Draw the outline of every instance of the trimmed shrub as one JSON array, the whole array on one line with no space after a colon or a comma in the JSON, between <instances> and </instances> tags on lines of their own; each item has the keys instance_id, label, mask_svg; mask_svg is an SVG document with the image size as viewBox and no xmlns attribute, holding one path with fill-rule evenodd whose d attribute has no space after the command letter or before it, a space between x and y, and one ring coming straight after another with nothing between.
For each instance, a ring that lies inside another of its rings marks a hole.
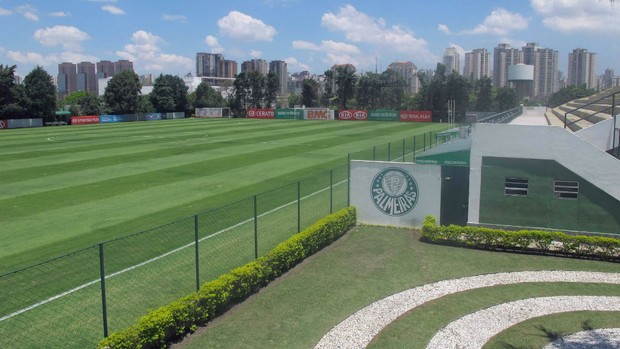
<instances>
[{"instance_id":1,"label":"trimmed shrub","mask_svg":"<svg viewBox=\"0 0 620 349\"><path fill-rule=\"evenodd\" d=\"M532 230L508 231L480 227L451 225L447 226L439 226L433 216L427 216L422 226L421 233L426 240L437 243L446 243L476 248L495 250L524 251L547 254L557 254L566 256L594 258L605 260L620 260L620 239L607 237L593 236L573 235L560 232L555 232Z\"/></svg>"},{"instance_id":2,"label":"trimmed shrub","mask_svg":"<svg viewBox=\"0 0 620 349\"><path fill-rule=\"evenodd\" d=\"M122 331L114 333L100 342L97 348L116 349L140 349L163 348L173 340L193 331L199 326L204 324L254 293L285 272L289 270L306 258L338 239L356 225L356 209L350 206L320 220L305 230L282 242L266 255L202 285L198 291L153 311L139 319L136 324Z\"/></svg>"}]
</instances>

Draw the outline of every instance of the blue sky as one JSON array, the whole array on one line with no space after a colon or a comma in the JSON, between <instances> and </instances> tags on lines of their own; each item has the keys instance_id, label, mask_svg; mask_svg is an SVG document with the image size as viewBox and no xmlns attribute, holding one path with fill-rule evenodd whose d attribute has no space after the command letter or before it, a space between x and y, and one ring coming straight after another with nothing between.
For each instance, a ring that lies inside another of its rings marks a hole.
<instances>
[{"instance_id":1,"label":"blue sky","mask_svg":"<svg viewBox=\"0 0 620 349\"><path fill-rule=\"evenodd\" d=\"M289 73L306 70L319 75L334 64L352 63L361 71L374 71L377 64L380 71L393 61L413 61L420 69L434 68L448 46L454 46L462 52L484 47L490 51L502 41L520 49L526 42L535 41L541 46L559 50L559 70L566 71L568 55L574 48L585 48L597 54L597 74L610 67L620 76L620 5L610 5L607 0L506 0L502 1L462 0L305 1L301 0L207 1L171 0L0 0L0 64L18 65L17 73L24 76L37 65L43 66L52 75L57 74L57 63L70 62L129 59L138 73L195 74L195 52L216 52L240 63L253 58L287 61Z\"/></svg>"}]
</instances>

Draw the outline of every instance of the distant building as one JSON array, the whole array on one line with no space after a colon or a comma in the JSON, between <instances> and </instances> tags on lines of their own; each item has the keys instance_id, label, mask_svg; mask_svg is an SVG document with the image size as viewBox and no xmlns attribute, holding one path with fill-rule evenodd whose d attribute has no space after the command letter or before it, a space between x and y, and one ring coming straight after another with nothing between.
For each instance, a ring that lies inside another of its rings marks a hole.
<instances>
[{"instance_id":1,"label":"distant building","mask_svg":"<svg viewBox=\"0 0 620 349\"><path fill-rule=\"evenodd\" d=\"M144 86L152 86L153 84L154 78L153 80L153 75L149 73L150 74L146 74L142 75L139 77L141 85Z\"/></svg>"},{"instance_id":2,"label":"distant building","mask_svg":"<svg viewBox=\"0 0 620 349\"><path fill-rule=\"evenodd\" d=\"M614 71L613 69L607 68L604 73L600 78L599 89L602 90L618 86L620 85L620 77L615 76Z\"/></svg>"},{"instance_id":3,"label":"distant building","mask_svg":"<svg viewBox=\"0 0 620 349\"><path fill-rule=\"evenodd\" d=\"M559 90L559 78L558 61L559 55L558 51L549 48L539 49L536 51L534 64L535 68L534 85L534 97L540 99L544 99L548 97Z\"/></svg>"},{"instance_id":4,"label":"distant building","mask_svg":"<svg viewBox=\"0 0 620 349\"><path fill-rule=\"evenodd\" d=\"M77 64L77 91L85 91L94 93L98 93L97 85L96 64L89 62L82 62Z\"/></svg>"},{"instance_id":5,"label":"distant building","mask_svg":"<svg viewBox=\"0 0 620 349\"><path fill-rule=\"evenodd\" d=\"M223 60L218 61L217 68L217 72L216 76L222 78L234 78L238 73L238 65L236 61L231 60L227 60L221 59Z\"/></svg>"},{"instance_id":6,"label":"distant building","mask_svg":"<svg viewBox=\"0 0 620 349\"><path fill-rule=\"evenodd\" d=\"M244 61L241 66L241 72L247 73L254 72L258 72L260 75L265 76L269 73L269 67L268 62L262 59L253 59L249 61Z\"/></svg>"},{"instance_id":7,"label":"distant building","mask_svg":"<svg viewBox=\"0 0 620 349\"><path fill-rule=\"evenodd\" d=\"M127 60L120 60L116 62L114 62L114 74L117 74L124 71L133 71L133 63Z\"/></svg>"},{"instance_id":8,"label":"distant building","mask_svg":"<svg viewBox=\"0 0 620 349\"><path fill-rule=\"evenodd\" d=\"M107 84L107 81L117 73L127 70L133 71L133 63L127 60L121 60L114 62L104 60L96 63L86 62L81 62L77 64L68 62L64 62L58 65L57 85L57 89L60 96L64 97L73 92L78 91L89 91L101 95L103 90ZM100 81L104 84L102 88Z\"/></svg>"},{"instance_id":9,"label":"distant building","mask_svg":"<svg viewBox=\"0 0 620 349\"><path fill-rule=\"evenodd\" d=\"M494 49L493 68L493 85L496 87L502 87L509 86L508 79L508 66L515 65L522 62L520 50L512 48L506 43L501 43Z\"/></svg>"},{"instance_id":10,"label":"distant building","mask_svg":"<svg viewBox=\"0 0 620 349\"><path fill-rule=\"evenodd\" d=\"M281 97L287 94L288 86L288 79L287 62L279 60L269 62L269 71L275 74L278 79L279 83L279 88L278 93Z\"/></svg>"},{"instance_id":11,"label":"distant building","mask_svg":"<svg viewBox=\"0 0 620 349\"><path fill-rule=\"evenodd\" d=\"M596 54L589 52L585 49L578 48L569 53L568 60L568 67L567 84L568 86L585 84L587 88L596 88L596 77L595 70Z\"/></svg>"},{"instance_id":12,"label":"distant building","mask_svg":"<svg viewBox=\"0 0 620 349\"><path fill-rule=\"evenodd\" d=\"M221 60L223 60L223 55L221 54L199 52L196 56L196 77L218 77L218 65Z\"/></svg>"},{"instance_id":13,"label":"distant building","mask_svg":"<svg viewBox=\"0 0 620 349\"><path fill-rule=\"evenodd\" d=\"M112 77L114 74L114 63L110 61L105 60L96 63L97 76L99 79L104 78Z\"/></svg>"},{"instance_id":14,"label":"distant building","mask_svg":"<svg viewBox=\"0 0 620 349\"><path fill-rule=\"evenodd\" d=\"M23 78L20 76L15 74L14 77L14 81L13 81L15 85L21 85L23 81Z\"/></svg>"},{"instance_id":15,"label":"distant building","mask_svg":"<svg viewBox=\"0 0 620 349\"><path fill-rule=\"evenodd\" d=\"M490 60L489 53L486 49L483 48L479 49L475 49L471 52L465 53L464 73L462 74L471 82L489 76L489 62Z\"/></svg>"},{"instance_id":16,"label":"distant building","mask_svg":"<svg viewBox=\"0 0 620 349\"><path fill-rule=\"evenodd\" d=\"M67 62L63 62L58 65L57 85L58 93L61 97L65 97L71 93L77 91L77 66L73 63Z\"/></svg>"},{"instance_id":17,"label":"distant building","mask_svg":"<svg viewBox=\"0 0 620 349\"><path fill-rule=\"evenodd\" d=\"M394 70L402 77L405 82L407 91L412 94L416 94L419 90L419 82L417 74L417 67L414 63L410 62L393 62L388 65L388 69Z\"/></svg>"},{"instance_id":18,"label":"distant building","mask_svg":"<svg viewBox=\"0 0 620 349\"><path fill-rule=\"evenodd\" d=\"M450 74L455 71L460 74L460 56L455 47L450 47L445 49L443 57L443 64L446 68L446 73Z\"/></svg>"}]
</instances>

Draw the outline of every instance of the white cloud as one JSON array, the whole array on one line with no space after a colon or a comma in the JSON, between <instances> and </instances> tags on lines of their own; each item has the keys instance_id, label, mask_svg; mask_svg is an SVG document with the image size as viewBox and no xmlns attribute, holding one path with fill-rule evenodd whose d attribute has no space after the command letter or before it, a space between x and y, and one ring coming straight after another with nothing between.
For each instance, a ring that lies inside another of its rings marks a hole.
<instances>
[{"instance_id":1,"label":"white cloud","mask_svg":"<svg viewBox=\"0 0 620 349\"><path fill-rule=\"evenodd\" d=\"M62 62L70 62L74 63L85 62L94 62L99 61L99 58L95 56L84 54L79 52L69 51L65 51L61 53L60 53L59 57Z\"/></svg>"},{"instance_id":2,"label":"white cloud","mask_svg":"<svg viewBox=\"0 0 620 349\"><path fill-rule=\"evenodd\" d=\"M19 63L43 66L49 66L47 65L58 63L58 57L55 55L44 55L34 52L9 51L5 54L8 58Z\"/></svg>"},{"instance_id":3,"label":"white cloud","mask_svg":"<svg viewBox=\"0 0 620 349\"><path fill-rule=\"evenodd\" d=\"M502 35L506 35L514 31L527 29L529 25L529 19L527 19L518 13L514 13L502 8L499 8L492 11L484 20L481 24L479 24L472 29L464 30L457 33L458 34L478 35L479 34ZM444 24L440 24L439 30L449 34L454 33Z\"/></svg>"},{"instance_id":4,"label":"white cloud","mask_svg":"<svg viewBox=\"0 0 620 349\"><path fill-rule=\"evenodd\" d=\"M465 50L464 48L458 45L450 42L448 47L454 47L459 55L462 60L464 58Z\"/></svg>"},{"instance_id":5,"label":"white cloud","mask_svg":"<svg viewBox=\"0 0 620 349\"><path fill-rule=\"evenodd\" d=\"M20 14L30 21L37 21L39 20L38 11L32 5L26 4L27 5L22 5L15 8L16 12Z\"/></svg>"},{"instance_id":6,"label":"white cloud","mask_svg":"<svg viewBox=\"0 0 620 349\"><path fill-rule=\"evenodd\" d=\"M110 13L114 15L124 15L125 13L125 11L115 6L111 5L105 5L101 7L102 10Z\"/></svg>"},{"instance_id":7,"label":"white cloud","mask_svg":"<svg viewBox=\"0 0 620 349\"><path fill-rule=\"evenodd\" d=\"M250 50L250 56L253 58L259 58L261 57L263 53L262 51L255 50L251 49L253 50Z\"/></svg>"},{"instance_id":8,"label":"white cloud","mask_svg":"<svg viewBox=\"0 0 620 349\"><path fill-rule=\"evenodd\" d=\"M287 63L287 67L289 71L309 71L311 67L307 64L302 63L298 61L295 57L288 57L283 60Z\"/></svg>"},{"instance_id":9,"label":"white cloud","mask_svg":"<svg viewBox=\"0 0 620 349\"><path fill-rule=\"evenodd\" d=\"M223 48L216 37L209 35L208 34L205 38L204 42L209 46L212 53L220 53L225 52Z\"/></svg>"},{"instance_id":10,"label":"white cloud","mask_svg":"<svg viewBox=\"0 0 620 349\"><path fill-rule=\"evenodd\" d=\"M329 40L325 40L318 44L298 40L293 42L293 48L302 50L315 51L324 53L325 55L322 61L329 65L350 63L357 67L372 63L374 58L364 54L357 46L351 44Z\"/></svg>"},{"instance_id":11,"label":"white cloud","mask_svg":"<svg viewBox=\"0 0 620 349\"><path fill-rule=\"evenodd\" d=\"M262 21L240 12L236 11L231 11L228 15L219 19L217 23L221 34L234 38L255 41L273 41L273 38L277 32L275 28L266 24Z\"/></svg>"},{"instance_id":12,"label":"white cloud","mask_svg":"<svg viewBox=\"0 0 620 349\"><path fill-rule=\"evenodd\" d=\"M308 50L319 51L320 47L317 45L313 43L305 41L300 40L296 40L292 42L292 47L295 49Z\"/></svg>"},{"instance_id":13,"label":"white cloud","mask_svg":"<svg viewBox=\"0 0 620 349\"><path fill-rule=\"evenodd\" d=\"M51 46L62 45L66 50L81 51L80 46L81 42L90 39L89 35L75 27L71 26L66 26L59 25L49 28L35 30L34 38L45 46Z\"/></svg>"},{"instance_id":14,"label":"white cloud","mask_svg":"<svg viewBox=\"0 0 620 349\"><path fill-rule=\"evenodd\" d=\"M71 16L71 13L69 12L57 11L59 12L53 12L49 13L49 16L56 17L67 17Z\"/></svg>"},{"instance_id":15,"label":"white cloud","mask_svg":"<svg viewBox=\"0 0 620 349\"><path fill-rule=\"evenodd\" d=\"M364 13L360 12L354 7L350 5L346 5L339 10L336 14L330 12L323 14L321 25L331 31L343 32L347 40L354 42L367 43L386 47L393 51L413 55L422 60L429 62L436 62L439 58L429 52L427 41L416 37L412 31L397 25L387 26L386 21L382 18L373 18Z\"/></svg>"},{"instance_id":16,"label":"white cloud","mask_svg":"<svg viewBox=\"0 0 620 349\"><path fill-rule=\"evenodd\" d=\"M445 33L446 34L451 34L451 32L447 25L443 24L438 24L438 30Z\"/></svg>"},{"instance_id":17,"label":"white cloud","mask_svg":"<svg viewBox=\"0 0 620 349\"><path fill-rule=\"evenodd\" d=\"M186 16L182 15L177 15L165 14L161 17L165 20L170 21L178 21L184 23L186 22Z\"/></svg>"},{"instance_id":18,"label":"white cloud","mask_svg":"<svg viewBox=\"0 0 620 349\"><path fill-rule=\"evenodd\" d=\"M0 16L12 15L13 13L13 12L7 9L5 9L1 7L0 8Z\"/></svg>"},{"instance_id":19,"label":"white cloud","mask_svg":"<svg viewBox=\"0 0 620 349\"><path fill-rule=\"evenodd\" d=\"M615 6L606 1L578 0L531 0L531 6L537 13L543 16L542 22L547 28L564 33L587 32L617 34L620 29L620 6Z\"/></svg>"},{"instance_id":20,"label":"white cloud","mask_svg":"<svg viewBox=\"0 0 620 349\"><path fill-rule=\"evenodd\" d=\"M520 48L524 47L527 43L526 41L516 39L506 38L503 38L497 42L504 43L506 43L510 45L513 48Z\"/></svg>"},{"instance_id":21,"label":"white cloud","mask_svg":"<svg viewBox=\"0 0 620 349\"><path fill-rule=\"evenodd\" d=\"M132 61L135 66L142 66L147 71L160 72L171 67L175 69L181 69L181 71L190 70L194 67L194 61L187 57L171 54L161 52L160 44L166 43L159 36L143 30L138 30L132 34L131 40L133 43L124 45L124 50L115 52L119 57Z\"/></svg>"}]
</instances>

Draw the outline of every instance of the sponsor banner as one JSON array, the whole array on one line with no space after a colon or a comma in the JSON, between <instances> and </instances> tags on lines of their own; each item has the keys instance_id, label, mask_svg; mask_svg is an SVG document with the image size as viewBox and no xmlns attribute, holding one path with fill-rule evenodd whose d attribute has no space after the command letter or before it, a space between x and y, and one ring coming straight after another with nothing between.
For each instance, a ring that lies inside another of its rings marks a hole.
<instances>
[{"instance_id":1,"label":"sponsor banner","mask_svg":"<svg viewBox=\"0 0 620 349\"><path fill-rule=\"evenodd\" d=\"M92 124L96 124L100 123L100 117L98 116L72 116L71 119L71 125L77 125Z\"/></svg>"},{"instance_id":2,"label":"sponsor banner","mask_svg":"<svg viewBox=\"0 0 620 349\"><path fill-rule=\"evenodd\" d=\"M302 119L303 117L303 110L301 109L276 109L275 112L275 119Z\"/></svg>"},{"instance_id":3,"label":"sponsor banner","mask_svg":"<svg viewBox=\"0 0 620 349\"><path fill-rule=\"evenodd\" d=\"M432 111L422 111L408 110L404 110L400 112L400 121L405 122L432 122Z\"/></svg>"},{"instance_id":4,"label":"sponsor banner","mask_svg":"<svg viewBox=\"0 0 620 349\"><path fill-rule=\"evenodd\" d=\"M400 119L400 115L399 111L395 110L369 110L368 120L377 121L399 121Z\"/></svg>"},{"instance_id":5,"label":"sponsor banner","mask_svg":"<svg viewBox=\"0 0 620 349\"><path fill-rule=\"evenodd\" d=\"M161 120L162 118L162 114L160 113L148 113L146 114L145 115L145 120L148 121L157 120Z\"/></svg>"},{"instance_id":6,"label":"sponsor banner","mask_svg":"<svg viewBox=\"0 0 620 349\"><path fill-rule=\"evenodd\" d=\"M0 129L8 129L8 120L0 120Z\"/></svg>"},{"instance_id":7,"label":"sponsor banner","mask_svg":"<svg viewBox=\"0 0 620 349\"><path fill-rule=\"evenodd\" d=\"M263 119L274 119L275 117L275 110L273 109L248 109L246 114L246 118Z\"/></svg>"},{"instance_id":8,"label":"sponsor banner","mask_svg":"<svg viewBox=\"0 0 620 349\"><path fill-rule=\"evenodd\" d=\"M207 118L219 118L223 117L223 115L222 108L196 108L195 111L195 115L196 117Z\"/></svg>"},{"instance_id":9,"label":"sponsor banner","mask_svg":"<svg viewBox=\"0 0 620 349\"><path fill-rule=\"evenodd\" d=\"M124 120L124 118L120 115L102 115L100 116L99 117L99 122L102 123L106 123L123 122Z\"/></svg>"},{"instance_id":10,"label":"sponsor banner","mask_svg":"<svg viewBox=\"0 0 620 349\"><path fill-rule=\"evenodd\" d=\"M304 109L304 119L309 120L332 120L334 119L334 115L333 110L326 109L320 108L314 108L310 109Z\"/></svg>"},{"instance_id":11,"label":"sponsor banner","mask_svg":"<svg viewBox=\"0 0 620 349\"><path fill-rule=\"evenodd\" d=\"M353 121L359 120L363 121L368 120L368 111L364 110L340 110L338 113L338 119L341 120L355 120Z\"/></svg>"},{"instance_id":12,"label":"sponsor banner","mask_svg":"<svg viewBox=\"0 0 620 349\"><path fill-rule=\"evenodd\" d=\"M9 129L20 128L41 127L43 126L43 119L39 118L34 118L36 119L11 119L7 120L7 124Z\"/></svg>"}]
</instances>

